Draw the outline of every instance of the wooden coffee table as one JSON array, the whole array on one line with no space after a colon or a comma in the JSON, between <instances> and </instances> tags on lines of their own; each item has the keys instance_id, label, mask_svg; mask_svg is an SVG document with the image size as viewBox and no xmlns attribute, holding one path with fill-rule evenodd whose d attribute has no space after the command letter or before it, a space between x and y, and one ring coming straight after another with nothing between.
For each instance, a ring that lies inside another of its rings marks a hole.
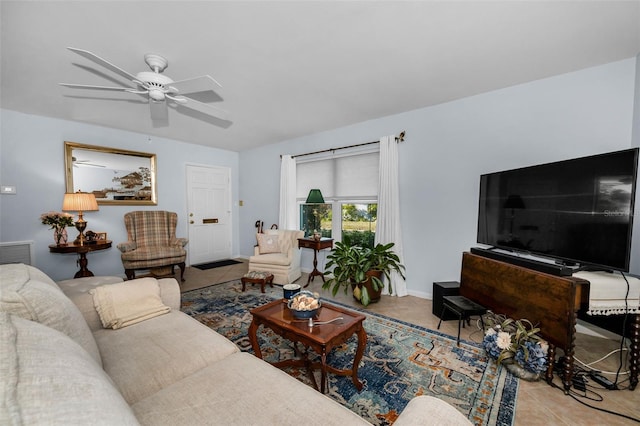
<instances>
[{"instance_id":1,"label":"wooden coffee table","mask_svg":"<svg viewBox=\"0 0 640 426\"><path fill-rule=\"evenodd\" d=\"M318 322L331 320L340 317L344 319L327 324L308 326L308 320L301 320L294 318L283 299L279 299L250 311L253 317L248 333L250 341L256 356L262 359L262 353L257 338L257 329L262 325L269 328L282 337L294 343L294 347L301 358L285 360L273 363L276 367L280 368L293 366L306 368L314 385L318 389L313 373L314 369L321 369L321 383L320 392L324 393L327 380L327 371L337 375L350 376L356 388L360 391L363 386L357 376L358 366L363 355L367 340L367 336L363 326L365 316L324 302L314 321ZM327 356L334 347L347 341L353 334L357 334L358 343L353 362L352 368L343 370L327 365ZM308 348L312 349L320 356L321 362L311 362L308 357ZM298 351L298 342L304 346L304 351Z\"/></svg>"}]
</instances>

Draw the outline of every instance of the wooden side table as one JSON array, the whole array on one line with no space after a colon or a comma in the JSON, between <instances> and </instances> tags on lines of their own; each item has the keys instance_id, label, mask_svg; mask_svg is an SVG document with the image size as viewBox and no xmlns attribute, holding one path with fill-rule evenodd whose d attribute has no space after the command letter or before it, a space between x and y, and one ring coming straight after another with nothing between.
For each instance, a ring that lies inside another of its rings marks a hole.
<instances>
[{"instance_id":1,"label":"wooden side table","mask_svg":"<svg viewBox=\"0 0 640 426\"><path fill-rule=\"evenodd\" d=\"M329 238L321 238L320 240L316 240L312 238L298 238L298 244L299 248L309 248L314 250L313 270L309 275L307 283L304 287L306 288L314 278L316 276L321 276L323 283L325 282L324 278L324 274L317 269L317 255L318 251L329 248L329 249L333 248L333 239Z\"/></svg>"},{"instance_id":2,"label":"wooden side table","mask_svg":"<svg viewBox=\"0 0 640 426\"><path fill-rule=\"evenodd\" d=\"M79 257L78 263L81 269L75 273L74 278L90 277L95 275L87 268L88 262L86 255L88 252L104 250L110 248L113 241L107 240L89 244L83 244L83 245L72 243L64 245L59 245L53 244L48 246L51 253L61 253L65 254L70 253L77 253Z\"/></svg>"}]
</instances>

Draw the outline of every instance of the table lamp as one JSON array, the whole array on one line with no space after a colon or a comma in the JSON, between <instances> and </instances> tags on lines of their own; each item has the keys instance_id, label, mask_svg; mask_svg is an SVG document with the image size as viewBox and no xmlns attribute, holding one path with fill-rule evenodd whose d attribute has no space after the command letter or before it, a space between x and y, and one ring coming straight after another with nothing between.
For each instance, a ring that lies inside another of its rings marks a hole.
<instances>
[{"instance_id":1,"label":"table lamp","mask_svg":"<svg viewBox=\"0 0 640 426\"><path fill-rule=\"evenodd\" d=\"M64 211L78 211L78 219L75 223L75 227L80 232L73 244L78 244L83 245L85 240L84 230L86 229L87 223L83 218L83 212L88 211L97 211L99 210L97 202L93 193L84 193L80 191L74 193L65 193L62 209Z\"/></svg>"},{"instance_id":2,"label":"table lamp","mask_svg":"<svg viewBox=\"0 0 640 426\"><path fill-rule=\"evenodd\" d=\"M325 202L320 189L311 189L306 200L306 204L324 204ZM313 210L315 228L319 225L320 221L318 215L317 209ZM319 240L321 235L318 229L314 229L314 239Z\"/></svg>"}]
</instances>

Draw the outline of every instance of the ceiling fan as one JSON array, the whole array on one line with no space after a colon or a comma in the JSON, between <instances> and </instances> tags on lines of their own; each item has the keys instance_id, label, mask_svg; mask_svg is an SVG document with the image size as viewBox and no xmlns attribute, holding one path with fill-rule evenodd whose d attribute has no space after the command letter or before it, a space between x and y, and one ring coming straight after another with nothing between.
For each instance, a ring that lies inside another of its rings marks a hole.
<instances>
[{"instance_id":1,"label":"ceiling fan","mask_svg":"<svg viewBox=\"0 0 640 426\"><path fill-rule=\"evenodd\" d=\"M122 69L89 51L68 47L68 49L90 60L127 79L131 82L129 86L117 87L63 83L58 83L62 86L74 88L126 92L141 95L148 95L151 117L155 121L166 121L168 116L168 102L172 102L187 108L224 121L230 121L228 112L212 105L187 97L186 94L192 94L209 91L214 91L222 86L209 75L202 76L178 81L174 81L161 73L168 67L168 62L164 57L154 54L148 54L144 56L145 61L152 71L143 71L134 75Z\"/></svg>"},{"instance_id":2,"label":"ceiling fan","mask_svg":"<svg viewBox=\"0 0 640 426\"><path fill-rule=\"evenodd\" d=\"M92 162L91 160L79 160L74 156L73 155L72 160L73 167L94 167L105 168L106 166Z\"/></svg>"}]
</instances>

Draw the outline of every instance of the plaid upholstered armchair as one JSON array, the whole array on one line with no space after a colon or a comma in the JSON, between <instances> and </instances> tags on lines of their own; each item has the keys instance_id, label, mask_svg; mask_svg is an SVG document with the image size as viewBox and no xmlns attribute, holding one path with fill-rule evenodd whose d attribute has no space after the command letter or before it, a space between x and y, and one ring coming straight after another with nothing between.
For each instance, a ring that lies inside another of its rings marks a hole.
<instances>
[{"instance_id":1,"label":"plaid upholstered armchair","mask_svg":"<svg viewBox=\"0 0 640 426\"><path fill-rule=\"evenodd\" d=\"M176 238L177 214L173 212L161 211L133 211L125 214L124 219L129 241L117 245L118 249L122 252L121 257L127 278L130 280L135 278L135 269L151 269L170 266L173 274L175 264L181 268L181 280L184 281L184 276L186 253L184 247L189 241L185 238Z\"/></svg>"}]
</instances>

